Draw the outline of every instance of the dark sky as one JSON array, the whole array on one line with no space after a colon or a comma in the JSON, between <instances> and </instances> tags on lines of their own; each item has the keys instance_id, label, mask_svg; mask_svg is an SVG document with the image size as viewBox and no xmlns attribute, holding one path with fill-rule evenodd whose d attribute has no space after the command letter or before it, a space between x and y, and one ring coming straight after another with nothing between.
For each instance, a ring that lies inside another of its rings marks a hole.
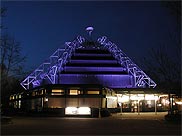
<instances>
[{"instance_id":1,"label":"dark sky","mask_svg":"<svg viewBox=\"0 0 182 136\"><path fill-rule=\"evenodd\" d=\"M130 58L139 63L142 58L147 55L149 50L152 48L157 48L163 42L170 44L168 40L168 31L173 28L175 22L168 9L159 2L126 2L122 1L112 2L77 2L45 1L33 2L34 1L25 2L21 1L17 2L8 1L10 2L3 2L1 7L6 7L7 9L6 17L2 20L3 24L9 29L3 30L15 37L16 40L20 42L23 50L22 54L27 55L27 60L25 64L25 68L31 68L35 69L37 67L46 59L59 47L63 47L64 42L73 40L78 35L86 35L85 29L88 25L94 27L93 35L94 39L100 36L106 36L123 50Z\"/></svg>"}]
</instances>

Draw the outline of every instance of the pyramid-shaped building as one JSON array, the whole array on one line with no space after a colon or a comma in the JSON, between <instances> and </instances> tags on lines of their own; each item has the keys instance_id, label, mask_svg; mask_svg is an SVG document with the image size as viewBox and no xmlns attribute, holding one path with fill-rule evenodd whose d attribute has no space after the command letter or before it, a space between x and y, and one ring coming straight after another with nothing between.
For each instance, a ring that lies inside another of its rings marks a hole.
<instances>
[{"instance_id":1,"label":"pyramid-shaped building","mask_svg":"<svg viewBox=\"0 0 182 136\"><path fill-rule=\"evenodd\" d=\"M58 49L50 56L48 60L47 60L34 71L25 79L20 83L26 90L41 86L48 84L53 84L70 85L75 84L79 85L88 84L96 84L113 89L116 88L154 88L157 84L141 70L122 50L116 45L110 41L104 36L96 40L98 41L89 41L79 35L74 41L65 43L65 49Z\"/></svg>"},{"instance_id":2,"label":"pyramid-shaped building","mask_svg":"<svg viewBox=\"0 0 182 136\"><path fill-rule=\"evenodd\" d=\"M129 58L117 45L112 42L105 36L100 37L93 41L91 37L85 38L81 36L77 36L72 42L65 42L65 49L59 48L43 63L21 82L22 87L26 90L22 97L24 98L20 104L21 106L26 105L26 108L30 110L38 110L42 111L46 109L57 109L61 110L62 115L92 115L94 109L104 108L111 109L122 109L122 111L132 111L136 105L136 101L143 100L142 104L146 105L145 99L149 96L151 108L155 106L153 104L156 99L156 95L151 93L147 94L145 90L148 88L155 88L157 84ZM91 36L93 28L89 26L88 31ZM148 109L144 107L143 111ZM134 91L139 89L141 91ZM157 98L159 98L158 94Z\"/></svg>"}]
</instances>

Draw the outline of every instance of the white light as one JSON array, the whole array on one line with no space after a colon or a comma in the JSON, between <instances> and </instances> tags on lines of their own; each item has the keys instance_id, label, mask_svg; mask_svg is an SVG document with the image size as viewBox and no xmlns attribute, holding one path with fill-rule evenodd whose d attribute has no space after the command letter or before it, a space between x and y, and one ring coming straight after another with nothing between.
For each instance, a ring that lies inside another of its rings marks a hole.
<instances>
[{"instance_id":1,"label":"white light","mask_svg":"<svg viewBox=\"0 0 182 136\"><path fill-rule=\"evenodd\" d=\"M118 102L125 102L129 101L129 96L125 95L121 96L123 97L118 97Z\"/></svg>"},{"instance_id":2,"label":"white light","mask_svg":"<svg viewBox=\"0 0 182 136\"><path fill-rule=\"evenodd\" d=\"M91 113L91 109L88 107L79 107L78 110L77 114L84 115L90 115Z\"/></svg>"},{"instance_id":3,"label":"white light","mask_svg":"<svg viewBox=\"0 0 182 136\"><path fill-rule=\"evenodd\" d=\"M92 27L88 27L87 26L86 31L93 31L94 28Z\"/></svg>"},{"instance_id":4,"label":"white light","mask_svg":"<svg viewBox=\"0 0 182 136\"><path fill-rule=\"evenodd\" d=\"M138 99L137 95L132 95L130 98L130 100L138 100Z\"/></svg>"},{"instance_id":5,"label":"white light","mask_svg":"<svg viewBox=\"0 0 182 136\"><path fill-rule=\"evenodd\" d=\"M66 108L65 109L65 114L69 114L67 115L72 114L70 115L74 114L77 114L77 108L75 107L68 107Z\"/></svg>"},{"instance_id":6,"label":"white light","mask_svg":"<svg viewBox=\"0 0 182 136\"><path fill-rule=\"evenodd\" d=\"M48 98L46 98L45 100L47 103L48 99Z\"/></svg>"},{"instance_id":7,"label":"white light","mask_svg":"<svg viewBox=\"0 0 182 136\"><path fill-rule=\"evenodd\" d=\"M161 102L164 104L166 103L166 100L164 99L163 98Z\"/></svg>"},{"instance_id":8,"label":"white light","mask_svg":"<svg viewBox=\"0 0 182 136\"><path fill-rule=\"evenodd\" d=\"M117 97L107 96L105 97L108 98L115 100L117 99Z\"/></svg>"},{"instance_id":9,"label":"white light","mask_svg":"<svg viewBox=\"0 0 182 136\"><path fill-rule=\"evenodd\" d=\"M144 94L138 94L139 97L144 97Z\"/></svg>"},{"instance_id":10,"label":"white light","mask_svg":"<svg viewBox=\"0 0 182 136\"><path fill-rule=\"evenodd\" d=\"M145 100L155 100L155 96L153 95L146 95L145 98Z\"/></svg>"},{"instance_id":11,"label":"white light","mask_svg":"<svg viewBox=\"0 0 182 136\"><path fill-rule=\"evenodd\" d=\"M180 102L176 102L176 104L181 105L182 105L182 101L178 101Z\"/></svg>"},{"instance_id":12,"label":"white light","mask_svg":"<svg viewBox=\"0 0 182 136\"><path fill-rule=\"evenodd\" d=\"M170 103L169 100L165 100L165 104L169 105L168 104Z\"/></svg>"},{"instance_id":13,"label":"white light","mask_svg":"<svg viewBox=\"0 0 182 136\"><path fill-rule=\"evenodd\" d=\"M91 113L91 109L88 107L78 107L80 108L74 107L68 107L66 108L65 109L65 114L68 115L90 115Z\"/></svg>"},{"instance_id":14,"label":"white light","mask_svg":"<svg viewBox=\"0 0 182 136\"><path fill-rule=\"evenodd\" d=\"M162 106L162 104L158 104L158 106Z\"/></svg>"},{"instance_id":15,"label":"white light","mask_svg":"<svg viewBox=\"0 0 182 136\"><path fill-rule=\"evenodd\" d=\"M150 105L151 104L151 100L148 100L147 103L148 104Z\"/></svg>"},{"instance_id":16,"label":"white light","mask_svg":"<svg viewBox=\"0 0 182 136\"><path fill-rule=\"evenodd\" d=\"M158 96L154 96L155 100L157 101L159 97Z\"/></svg>"},{"instance_id":17,"label":"white light","mask_svg":"<svg viewBox=\"0 0 182 136\"><path fill-rule=\"evenodd\" d=\"M144 96L138 96L138 100L144 100Z\"/></svg>"},{"instance_id":18,"label":"white light","mask_svg":"<svg viewBox=\"0 0 182 136\"><path fill-rule=\"evenodd\" d=\"M121 103L120 102L118 103L121 108Z\"/></svg>"}]
</instances>

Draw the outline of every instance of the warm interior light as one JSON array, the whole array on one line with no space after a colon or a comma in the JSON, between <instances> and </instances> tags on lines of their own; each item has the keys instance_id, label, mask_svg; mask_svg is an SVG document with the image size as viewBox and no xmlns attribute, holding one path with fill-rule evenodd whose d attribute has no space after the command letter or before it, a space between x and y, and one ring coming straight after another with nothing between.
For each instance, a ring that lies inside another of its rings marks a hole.
<instances>
[{"instance_id":1,"label":"warm interior light","mask_svg":"<svg viewBox=\"0 0 182 136\"><path fill-rule=\"evenodd\" d=\"M63 93L65 91L63 90L54 90L56 89L52 90L52 93Z\"/></svg>"},{"instance_id":2,"label":"warm interior light","mask_svg":"<svg viewBox=\"0 0 182 136\"><path fill-rule=\"evenodd\" d=\"M160 98L158 96L154 96L154 97L156 101Z\"/></svg>"},{"instance_id":3,"label":"warm interior light","mask_svg":"<svg viewBox=\"0 0 182 136\"><path fill-rule=\"evenodd\" d=\"M145 100L155 100L155 96L153 95L145 95Z\"/></svg>"},{"instance_id":4,"label":"warm interior light","mask_svg":"<svg viewBox=\"0 0 182 136\"><path fill-rule=\"evenodd\" d=\"M129 100L129 96L125 95L121 96L123 97L118 97L118 102L128 102Z\"/></svg>"},{"instance_id":5,"label":"warm interior light","mask_svg":"<svg viewBox=\"0 0 182 136\"><path fill-rule=\"evenodd\" d=\"M70 90L70 95L78 95L78 90Z\"/></svg>"},{"instance_id":6,"label":"warm interior light","mask_svg":"<svg viewBox=\"0 0 182 136\"><path fill-rule=\"evenodd\" d=\"M169 100L165 100L164 98L164 102L166 102L164 104L168 105L170 103Z\"/></svg>"},{"instance_id":7,"label":"warm interior light","mask_svg":"<svg viewBox=\"0 0 182 136\"><path fill-rule=\"evenodd\" d=\"M87 94L99 94L99 91L87 91Z\"/></svg>"},{"instance_id":8,"label":"warm interior light","mask_svg":"<svg viewBox=\"0 0 182 136\"><path fill-rule=\"evenodd\" d=\"M137 95L132 95L131 97L130 95L130 100L138 100L138 99Z\"/></svg>"}]
</instances>

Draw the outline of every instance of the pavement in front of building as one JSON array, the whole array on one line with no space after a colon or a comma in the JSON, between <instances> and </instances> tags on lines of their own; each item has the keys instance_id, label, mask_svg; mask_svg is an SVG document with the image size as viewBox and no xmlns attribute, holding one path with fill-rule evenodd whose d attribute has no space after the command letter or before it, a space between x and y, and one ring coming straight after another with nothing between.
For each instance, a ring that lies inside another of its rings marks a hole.
<instances>
[{"instance_id":1,"label":"pavement in front of building","mask_svg":"<svg viewBox=\"0 0 182 136\"><path fill-rule=\"evenodd\" d=\"M177 124L164 121L164 116L168 113L156 113L158 114L153 113L140 113L140 115L137 113L121 113L113 114L109 117L97 118L89 118L67 117L12 117L12 124L6 124L1 126L1 131L2 135L181 135L181 124Z\"/></svg>"},{"instance_id":2,"label":"pavement in front of building","mask_svg":"<svg viewBox=\"0 0 182 136\"><path fill-rule=\"evenodd\" d=\"M112 114L111 118L126 119L140 119L144 120L142 119L147 120L164 120L164 116L167 115L167 112L141 112L137 113L139 112L130 113L132 112L128 113L124 112L122 113L116 113Z\"/></svg>"}]
</instances>

